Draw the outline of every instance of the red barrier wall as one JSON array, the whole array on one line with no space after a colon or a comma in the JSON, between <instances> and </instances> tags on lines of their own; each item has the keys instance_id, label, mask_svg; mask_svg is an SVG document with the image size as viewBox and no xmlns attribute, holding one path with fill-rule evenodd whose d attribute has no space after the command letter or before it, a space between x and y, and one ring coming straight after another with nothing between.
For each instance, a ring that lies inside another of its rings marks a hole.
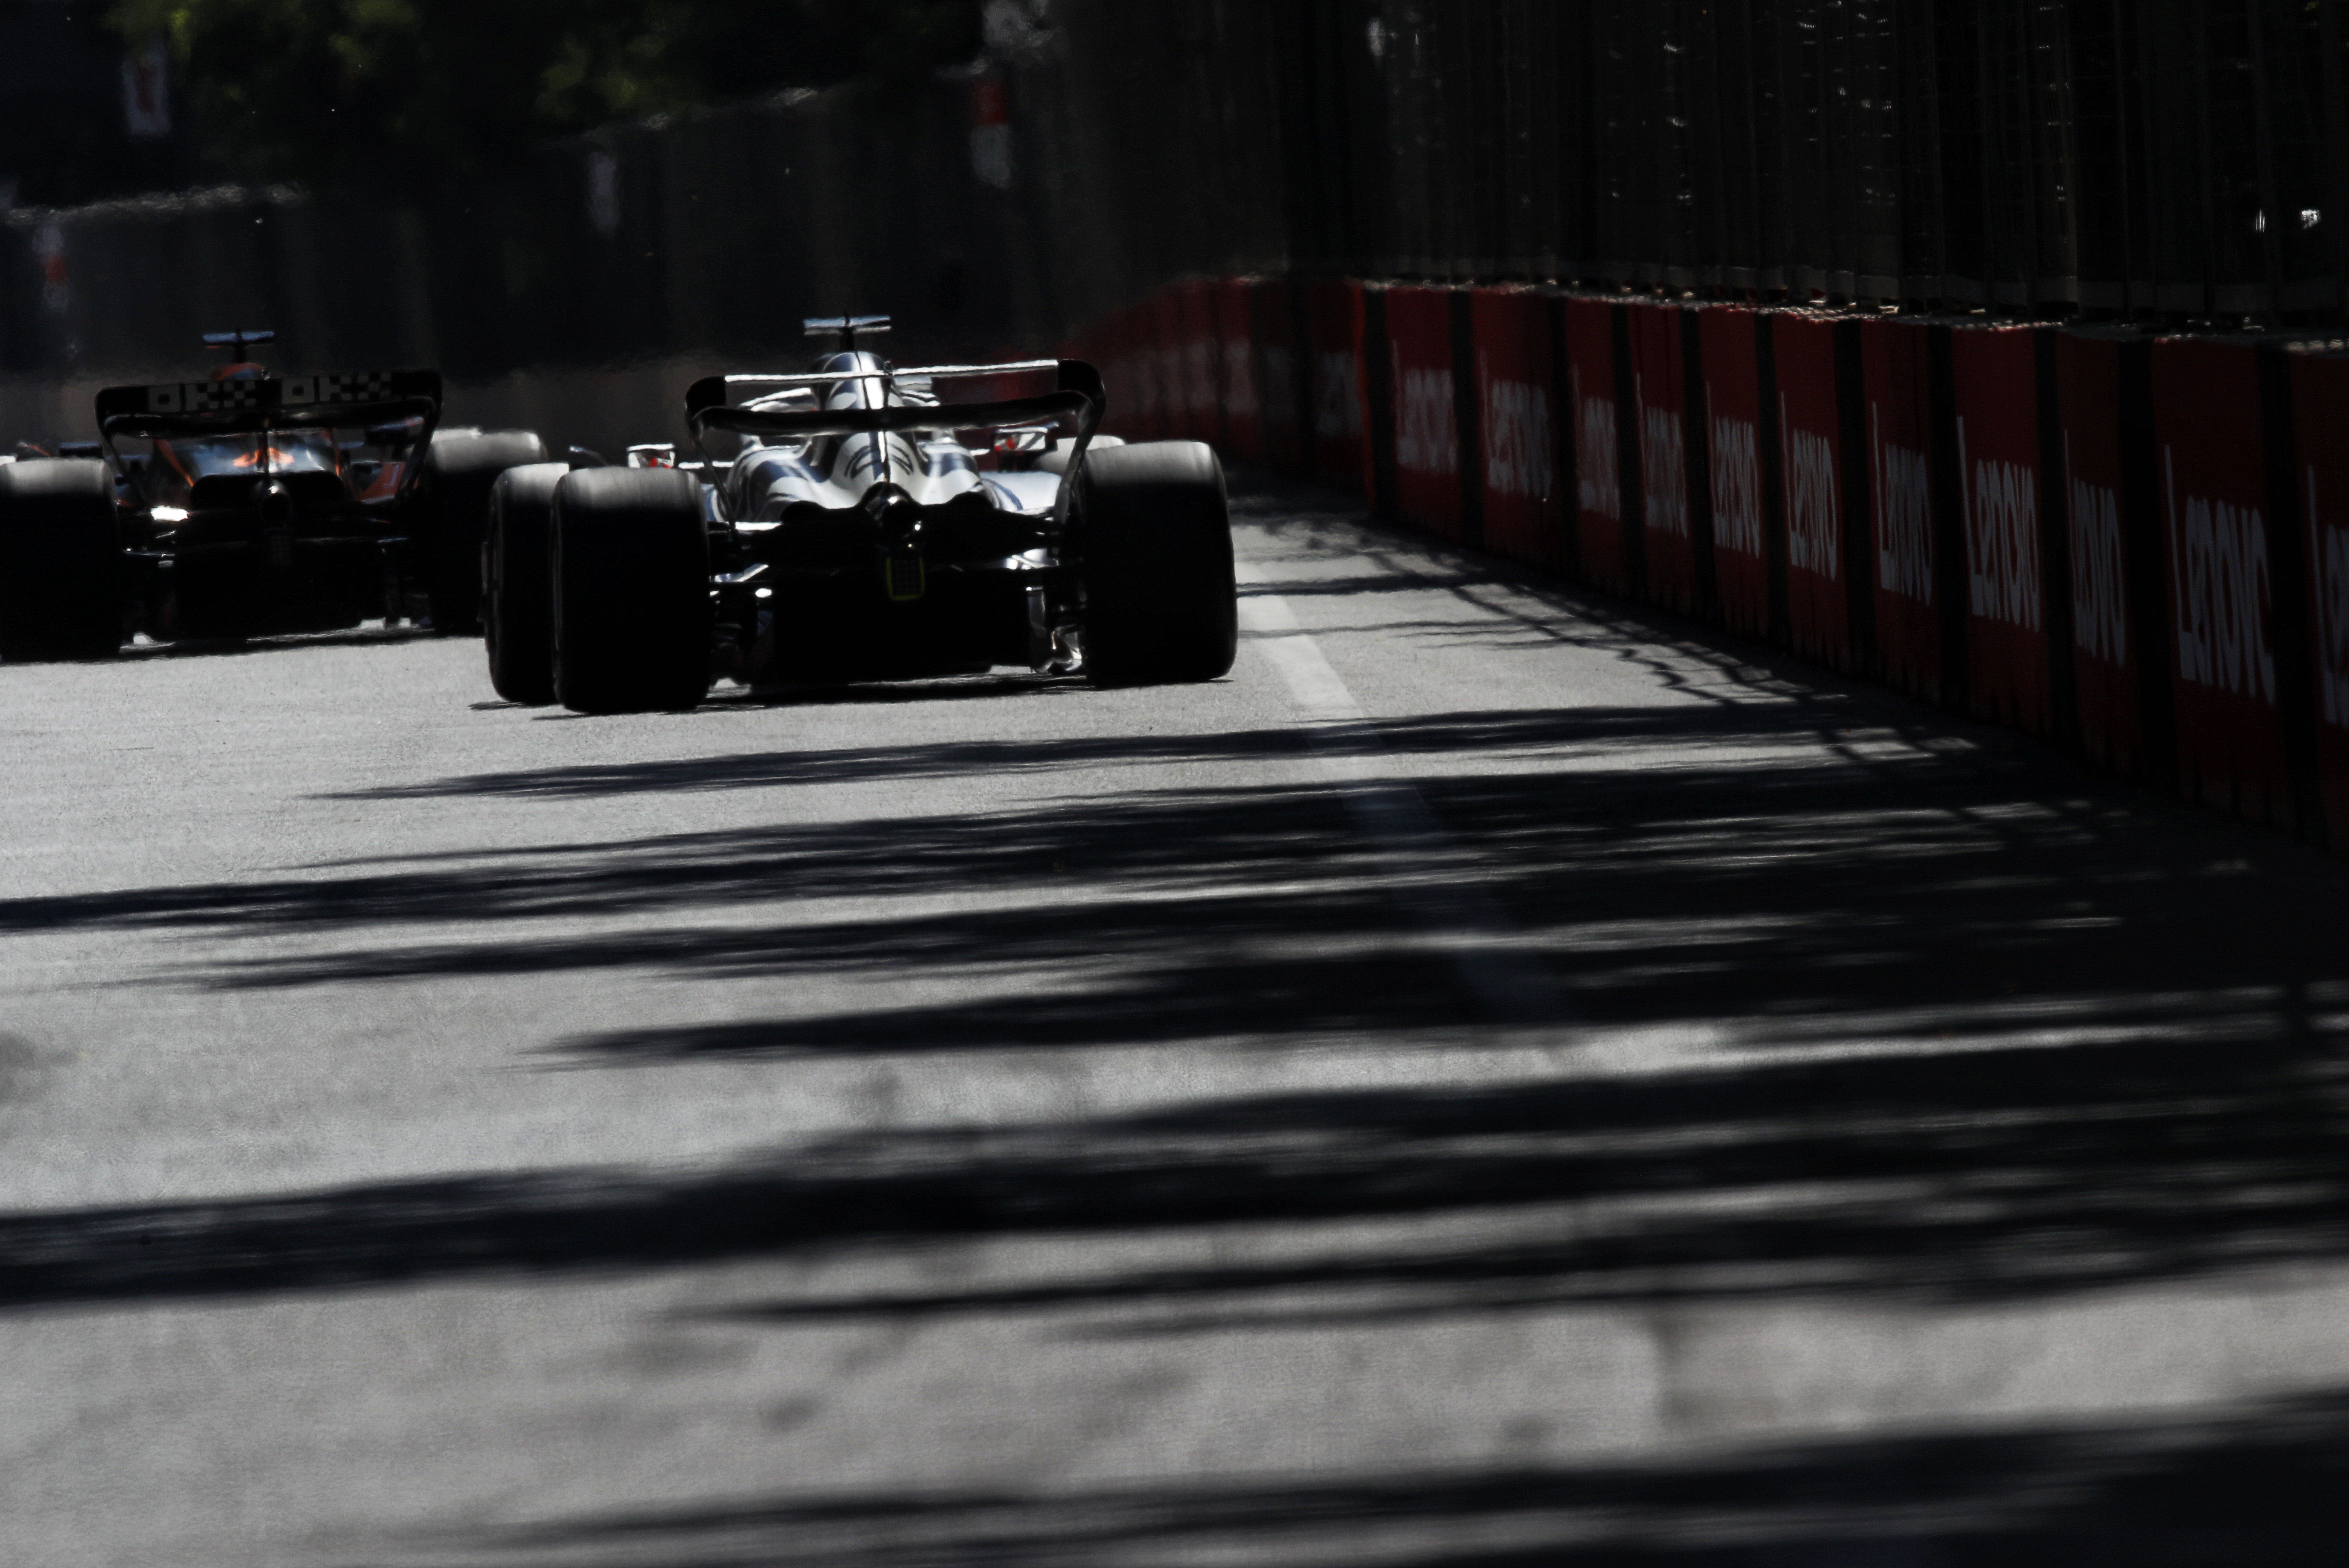
<instances>
[{"instance_id":1,"label":"red barrier wall","mask_svg":"<svg viewBox=\"0 0 2349 1568\"><path fill-rule=\"evenodd\" d=\"M2292 383L2308 555L2307 566L2314 649L2317 745L2328 840L2336 849L2349 848L2349 446L2341 437L2349 427L2349 355L2333 352L2293 355Z\"/></svg>"},{"instance_id":2,"label":"red barrier wall","mask_svg":"<svg viewBox=\"0 0 2349 1568\"><path fill-rule=\"evenodd\" d=\"M1218 361L1226 445L1231 456L1254 462L1264 457L1250 303L1250 284L1245 280L1225 279L1213 287L1214 328L1218 340Z\"/></svg>"},{"instance_id":3,"label":"red barrier wall","mask_svg":"<svg viewBox=\"0 0 2349 1568\"><path fill-rule=\"evenodd\" d=\"M2042 570L2044 525L2039 507L2042 455L2038 436L2037 328L2027 327L1954 327L1951 345L1961 511L1967 561L1966 603L1970 704L1979 715L2046 735L2051 721L2046 599ZM2108 545L2113 572L2120 566L2116 531Z\"/></svg>"},{"instance_id":4,"label":"red barrier wall","mask_svg":"<svg viewBox=\"0 0 2349 1568\"><path fill-rule=\"evenodd\" d=\"M2155 342L2152 363L2158 476L2168 576L2171 648L2181 784L2188 793L2257 819L2289 823L2291 815L2277 690L2256 349L2243 341L2170 338Z\"/></svg>"},{"instance_id":5,"label":"red barrier wall","mask_svg":"<svg viewBox=\"0 0 2349 1568\"><path fill-rule=\"evenodd\" d=\"M1549 567L1562 567L1568 561L1557 455L1561 450L1560 402L1551 389L1559 383L1549 335L1550 298L1530 289L1478 289L1472 294L1471 309L1483 450L1479 455L1485 546L1506 556Z\"/></svg>"},{"instance_id":6,"label":"red barrier wall","mask_svg":"<svg viewBox=\"0 0 2349 1568\"><path fill-rule=\"evenodd\" d=\"M1611 301L1578 297L1566 300L1567 382L1570 400L1578 493L1576 513L1584 579L1610 592L1629 591L1619 460L1619 413L1616 394Z\"/></svg>"},{"instance_id":7,"label":"red barrier wall","mask_svg":"<svg viewBox=\"0 0 2349 1568\"><path fill-rule=\"evenodd\" d=\"M1173 326L1171 302L1163 293L1147 299L1133 314L1132 349L1143 397L1143 440L1164 440L1173 435L1178 409L1178 388L1170 372L1172 355L1170 334Z\"/></svg>"},{"instance_id":8,"label":"red barrier wall","mask_svg":"<svg viewBox=\"0 0 2349 1568\"><path fill-rule=\"evenodd\" d=\"M2158 518L2125 518L2119 410L2122 344L2116 336L2063 333L2057 338L2057 369L2073 599L2073 654L2079 726L2084 748L2093 761L2117 771L2135 772L2146 755L2139 691L2139 661L2160 652L2133 646L2127 541L2131 530L2158 528Z\"/></svg>"},{"instance_id":9,"label":"red barrier wall","mask_svg":"<svg viewBox=\"0 0 2349 1568\"><path fill-rule=\"evenodd\" d=\"M1299 427L1299 406L1302 369L1301 326L1295 286L1282 279L1263 279L1249 286L1253 329L1256 335L1259 429L1267 461L1284 472L1299 475L1309 472L1309 430Z\"/></svg>"},{"instance_id":10,"label":"red barrier wall","mask_svg":"<svg viewBox=\"0 0 2349 1568\"><path fill-rule=\"evenodd\" d=\"M1204 279L1185 280L1174 288L1176 368L1182 415L1178 422L1179 433L1190 439L1221 446L1225 435L1219 395L1220 352L1212 286Z\"/></svg>"},{"instance_id":11,"label":"red barrier wall","mask_svg":"<svg viewBox=\"0 0 2349 1568\"><path fill-rule=\"evenodd\" d=\"M1192 415L1185 370L1185 324L1179 286L1166 286L1150 297L1148 330L1153 347L1159 410L1155 439L1188 439L1192 434Z\"/></svg>"},{"instance_id":12,"label":"red barrier wall","mask_svg":"<svg viewBox=\"0 0 2349 1568\"><path fill-rule=\"evenodd\" d=\"M1349 280L1327 280L1306 285L1305 298L1313 401L1312 459L1314 476L1326 483L1347 486L1364 495L1371 494L1369 422L1362 361L1364 313L1361 285Z\"/></svg>"},{"instance_id":13,"label":"red barrier wall","mask_svg":"<svg viewBox=\"0 0 2349 1568\"><path fill-rule=\"evenodd\" d=\"M1459 539L1462 523L1459 434L1455 411L1451 332L1451 289L1400 285L1384 292L1385 323L1391 360L1396 502L1402 518L1449 539Z\"/></svg>"},{"instance_id":14,"label":"red barrier wall","mask_svg":"<svg viewBox=\"0 0 2349 1568\"><path fill-rule=\"evenodd\" d=\"M1716 598L1723 621L1733 629L1756 636L1766 635L1769 628L1768 577L1763 527L1756 312L1742 306L1706 306L1697 313L1710 467Z\"/></svg>"},{"instance_id":15,"label":"red barrier wall","mask_svg":"<svg viewBox=\"0 0 2349 1568\"><path fill-rule=\"evenodd\" d=\"M1633 410L1640 464L1647 590L1653 601L1683 612L1695 604L1696 576L1687 481L1685 426L1686 394L1682 340L1684 311L1680 306L1637 303L1627 306L1632 361Z\"/></svg>"},{"instance_id":16,"label":"red barrier wall","mask_svg":"<svg viewBox=\"0 0 2349 1568\"><path fill-rule=\"evenodd\" d=\"M1143 374L1135 344L1135 312L1130 308L1112 314L1095 333L1097 368L1103 376L1108 404L1102 428L1130 440L1141 438L1148 420L1149 386Z\"/></svg>"},{"instance_id":17,"label":"red barrier wall","mask_svg":"<svg viewBox=\"0 0 2349 1568\"><path fill-rule=\"evenodd\" d=\"M1782 480L1787 545L1787 589L1789 623L1795 648L1802 654L1846 670L1852 665L1849 608L1843 576L1845 502L1841 491L1841 443L1835 358L1835 322L1830 318L1795 310L1772 313Z\"/></svg>"},{"instance_id":18,"label":"red barrier wall","mask_svg":"<svg viewBox=\"0 0 2349 1568\"><path fill-rule=\"evenodd\" d=\"M1918 322L1882 319L1864 321L1860 328L1863 385L1873 535L1869 556L1873 571L1878 654L1885 680L1902 690L1938 700L1942 689L1934 544L1936 517L1931 480L1932 421L1928 374L1929 328Z\"/></svg>"}]
</instances>

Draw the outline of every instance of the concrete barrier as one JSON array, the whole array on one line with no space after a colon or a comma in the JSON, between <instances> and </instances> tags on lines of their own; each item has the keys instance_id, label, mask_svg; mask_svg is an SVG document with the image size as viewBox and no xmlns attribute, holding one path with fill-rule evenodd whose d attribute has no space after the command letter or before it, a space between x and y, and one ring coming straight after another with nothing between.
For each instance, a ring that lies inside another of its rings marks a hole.
<instances>
[{"instance_id":1,"label":"concrete barrier","mask_svg":"<svg viewBox=\"0 0 2349 1568\"><path fill-rule=\"evenodd\" d=\"M1942 615L1964 613L1948 602L1954 586L1937 576L1937 507L1932 472L1937 436L1928 364L1934 328L1911 319L1878 318L1860 323L1867 472L1872 536L1866 557L1870 569L1878 670L1888 683L1937 701L1944 699Z\"/></svg>"},{"instance_id":2,"label":"concrete barrier","mask_svg":"<svg viewBox=\"0 0 2349 1568\"><path fill-rule=\"evenodd\" d=\"M1692 517L1686 420L1688 404L1682 335L1686 311L1676 304L1634 303L1625 306L1630 352L1631 407L1639 461L1639 487L1645 590L1651 601L1686 613L1697 604L1698 574Z\"/></svg>"},{"instance_id":3,"label":"concrete barrier","mask_svg":"<svg viewBox=\"0 0 2349 1568\"><path fill-rule=\"evenodd\" d=\"M1766 636L1772 628L1771 572L1765 540L1765 493L1757 339L1760 314L1744 306L1718 306L1700 308L1696 313L1702 369L1702 406L1705 423L1715 601L1722 622L1731 629L1753 636Z\"/></svg>"},{"instance_id":4,"label":"concrete barrier","mask_svg":"<svg viewBox=\"0 0 2349 1568\"><path fill-rule=\"evenodd\" d=\"M1400 285L1383 292L1390 406L1386 411L1393 425L1394 504L1400 518L1454 542L1462 540L1462 444L1455 407L1451 288Z\"/></svg>"},{"instance_id":5,"label":"concrete barrier","mask_svg":"<svg viewBox=\"0 0 2349 1568\"><path fill-rule=\"evenodd\" d=\"M1472 291L1470 313L1480 441L1476 474L1481 492L1485 546L1512 558L1554 570L1569 570L1573 565L1567 487L1573 464L1566 418L1571 401L1562 387L1552 326L1563 301L1530 288L1489 288Z\"/></svg>"},{"instance_id":6,"label":"concrete barrier","mask_svg":"<svg viewBox=\"0 0 2349 1568\"><path fill-rule=\"evenodd\" d=\"M2289 824L2292 813L2278 682L2276 620L2256 344L2248 340L2165 338L2152 346L2152 378L2158 469L2170 619L2170 658L2181 784L2189 794L2259 820Z\"/></svg>"},{"instance_id":7,"label":"concrete barrier","mask_svg":"<svg viewBox=\"0 0 2349 1568\"><path fill-rule=\"evenodd\" d=\"M1570 408L1577 493L1574 504L1578 561L1583 579L1611 592L1628 593L1632 586L1621 458L1623 414L1617 399L1618 370L1614 333L1615 305L1607 299L1575 296L1565 300L1566 388Z\"/></svg>"},{"instance_id":8,"label":"concrete barrier","mask_svg":"<svg viewBox=\"0 0 2349 1568\"><path fill-rule=\"evenodd\" d=\"M1845 472L1845 440L1837 362L1838 321L1822 313L1789 309L1767 314L1767 327L1772 337L1782 499L1786 539L1786 597L1790 639L1796 652L1839 670L1856 668L1847 535L1852 501Z\"/></svg>"}]
</instances>

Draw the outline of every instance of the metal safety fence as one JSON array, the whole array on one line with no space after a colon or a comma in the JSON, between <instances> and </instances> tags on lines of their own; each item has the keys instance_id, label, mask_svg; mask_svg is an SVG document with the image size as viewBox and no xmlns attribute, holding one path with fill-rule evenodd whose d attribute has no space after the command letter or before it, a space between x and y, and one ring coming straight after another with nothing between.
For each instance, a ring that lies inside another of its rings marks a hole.
<instances>
[{"instance_id":1,"label":"metal safety fence","mask_svg":"<svg viewBox=\"0 0 2349 1568\"><path fill-rule=\"evenodd\" d=\"M224 188L66 212L16 210L0 226L0 374L57 381L175 362L190 332L233 318L277 325L307 359L438 361L461 382L551 368L625 366L680 355L757 356L786 346L805 314L883 309L940 350L1032 349L1179 276L1253 274L1452 282L1542 281L1673 296L2229 325L2335 320L2349 280L2349 0L997 0L985 57L934 81L806 92L601 132L533 151L499 175L400 197Z\"/></svg>"}]
</instances>

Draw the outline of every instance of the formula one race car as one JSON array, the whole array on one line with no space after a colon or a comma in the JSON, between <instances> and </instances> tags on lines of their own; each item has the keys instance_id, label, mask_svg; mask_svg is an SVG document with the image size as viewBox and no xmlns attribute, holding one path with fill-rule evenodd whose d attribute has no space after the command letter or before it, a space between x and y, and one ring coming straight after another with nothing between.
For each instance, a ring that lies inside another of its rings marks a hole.
<instances>
[{"instance_id":1,"label":"formula one race car","mask_svg":"<svg viewBox=\"0 0 2349 1568\"><path fill-rule=\"evenodd\" d=\"M445 629L467 629L479 604L478 555L490 486L505 466L544 456L533 433L436 431L442 402L441 379L432 370L366 371L272 378L258 365L241 361L205 380L105 389L96 399L100 441L88 457L24 458L0 466L0 655L9 659L107 657L135 631L163 640L342 629L376 617L435 620ZM208 334L207 342L241 352L270 333Z\"/></svg>"},{"instance_id":2,"label":"formula one race car","mask_svg":"<svg viewBox=\"0 0 2349 1568\"><path fill-rule=\"evenodd\" d=\"M687 392L686 420L701 459L679 461L673 446L632 448L626 467L537 464L507 471L492 493L485 620L492 684L507 699L596 712L691 708L720 676L755 686L973 672L1003 664L1122 684L1215 680L1233 665L1237 631L1234 566L1223 472L1211 449L1187 441L1130 445L1093 434L1105 409L1101 379L1090 365L1065 360L897 369L854 343L886 327L885 317L812 320L810 335L839 334L840 347L801 374L708 377ZM986 382L982 401L941 402L939 383ZM713 431L740 436L739 456L711 459L703 440ZM999 396L1022 380L1043 385L1026 395Z\"/></svg>"}]
</instances>

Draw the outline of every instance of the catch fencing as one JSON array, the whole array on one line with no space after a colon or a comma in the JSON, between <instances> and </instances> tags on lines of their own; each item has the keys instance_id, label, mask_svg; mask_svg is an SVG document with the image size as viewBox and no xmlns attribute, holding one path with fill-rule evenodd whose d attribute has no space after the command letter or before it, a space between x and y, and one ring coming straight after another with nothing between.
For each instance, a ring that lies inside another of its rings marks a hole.
<instances>
[{"instance_id":1,"label":"catch fencing","mask_svg":"<svg viewBox=\"0 0 2349 1568\"><path fill-rule=\"evenodd\" d=\"M2343 86L2349 0L992 0L987 54L967 69L919 83L868 83L606 130L535 151L502 172L425 191L323 194L232 187L64 211L16 210L0 225L0 376L49 385L180 364L191 334L232 321L278 327L308 362L435 361L459 384L781 351L805 314L886 310L927 350L1032 349L1187 275L1546 283L1708 298L2230 325L2333 320L2349 272L2349 103Z\"/></svg>"}]
</instances>

